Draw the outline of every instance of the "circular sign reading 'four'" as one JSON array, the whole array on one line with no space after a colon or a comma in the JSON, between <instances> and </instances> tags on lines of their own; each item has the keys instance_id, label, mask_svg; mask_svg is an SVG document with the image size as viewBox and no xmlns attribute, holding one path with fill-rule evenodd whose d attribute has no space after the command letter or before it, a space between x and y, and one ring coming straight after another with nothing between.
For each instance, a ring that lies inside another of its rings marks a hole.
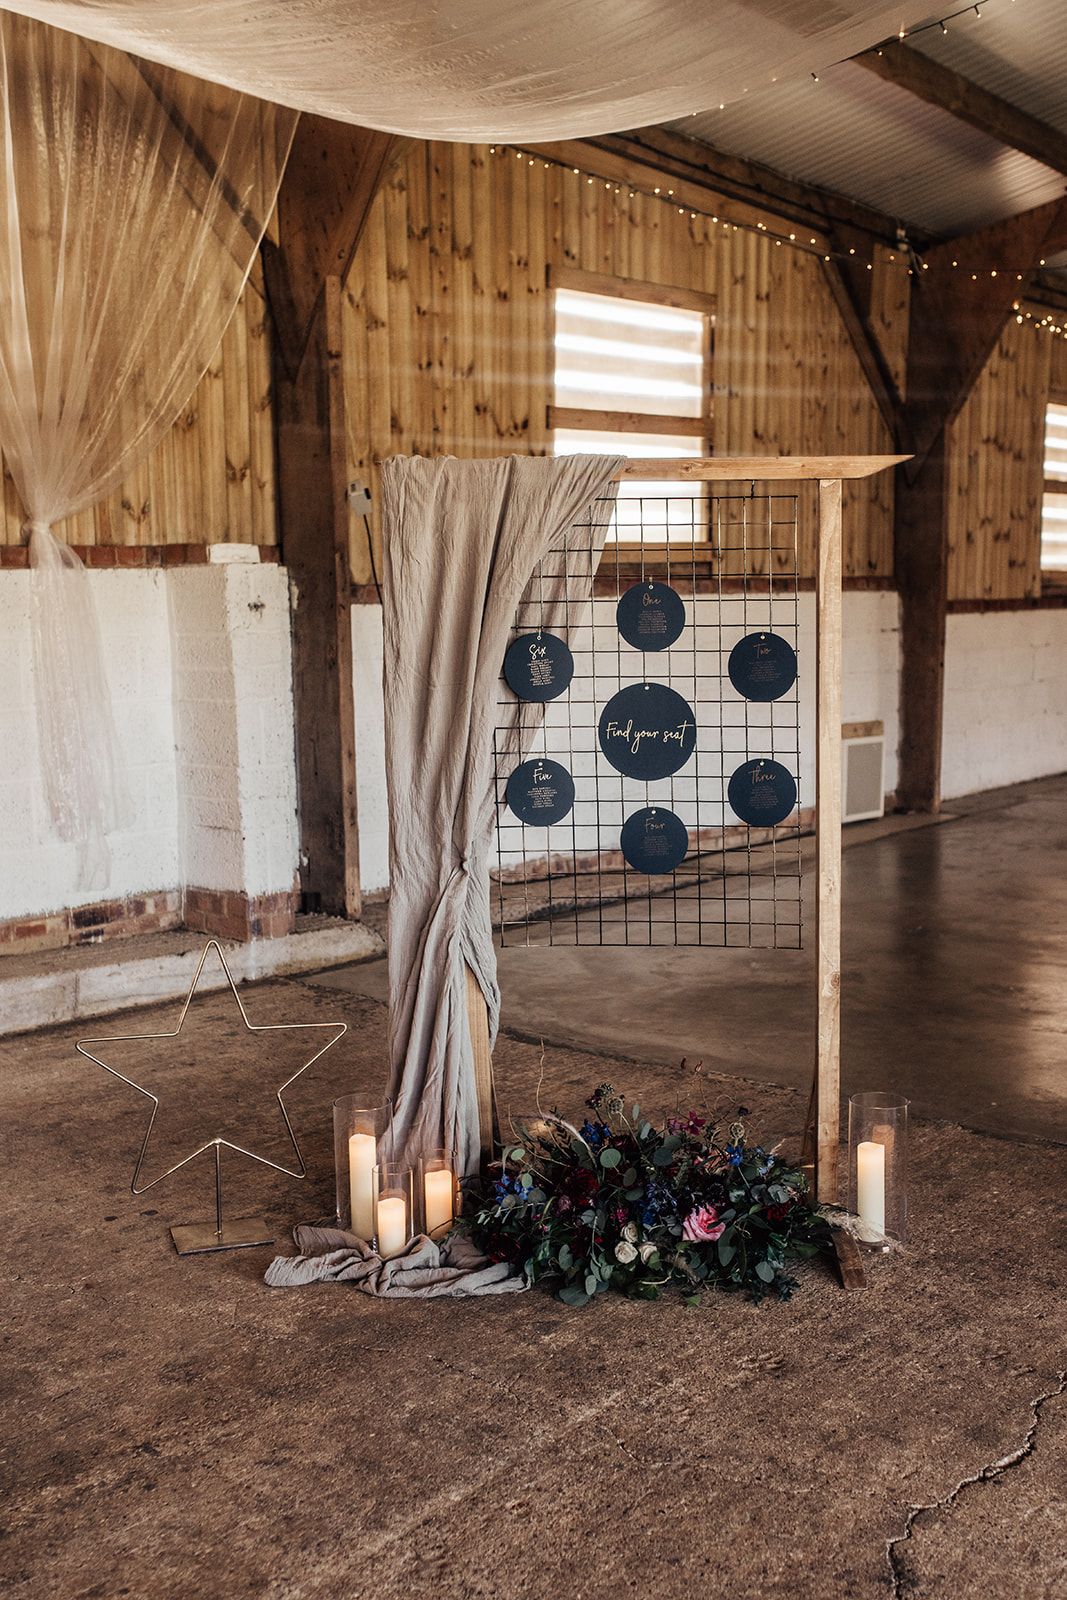
<instances>
[{"instance_id":1,"label":"circular sign reading 'four'","mask_svg":"<svg viewBox=\"0 0 1067 1600\"><path fill-rule=\"evenodd\" d=\"M664 650L677 641L685 626L686 615L683 600L672 587L658 582L644 581L631 586L620 598L616 612L618 630L624 640L636 649L653 652Z\"/></svg>"},{"instance_id":2,"label":"circular sign reading 'four'","mask_svg":"<svg viewBox=\"0 0 1067 1600\"><path fill-rule=\"evenodd\" d=\"M571 811L575 796L575 785L569 772L559 763L543 757L522 763L511 773L506 786L506 798L509 809L526 825L547 827L559 822Z\"/></svg>"},{"instance_id":3,"label":"circular sign reading 'four'","mask_svg":"<svg viewBox=\"0 0 1067 1600\"><path fill-rule=\"evenodd\" d=\"M676 691L660 683L639 683L624 688L609 700L599 719L598 735L601 749L613 767L625 776L647 782L667 777L678 771L692 755L696 739L695 717L692 708Z\"/></svg>"},{"instance_id":4,"label":"circular sign reading 'four'","mask_svg":"<svg viewBox=\"0 0 1067 1600\"><path fill-rule=\"evenodd\" d=\"M540 631L516 638L506 652L503 669L506 682L519 699L546 703L564 693L570 685L574 669L573 657L566 643L556 635Z\"/></svg>"},{"instance_id":5,"label":"circular sign reading 'four'","mask_svg":"<svg viewBox=\"0 0 1067 1600\"><path fill-rule=\"evenodd\" d=\"M679 817L671 811L661 807L649 807L634 813L626 819L620 835L620 846L627 863L638 872L653 875L671 873L684 859L689 849L689 838L687 830Z\"/></svg>"},{"instance_id":6,"label":"circular sign reading 'four'","mask_svg":"<svg viewBox=\"0 0 1067 1600\"><path fill-rule=\"evenodd\" d=\"M735 689L746 698L753 701L766 702L777 700L791 688L797 678L797 657L790 643L779 635L767 631L749 634L735 645L729 657L728 670L730 679Z\"/></svg>"},{"instance_id":7,"label":"circular sign reading 'four'","mask_svg":"<svg viewBox=\"0 0 1067 1600\"><path fill-rule=\"evenodd\" d=\"M773 826L785 820L795 808L797 797L796 782L786 767L770 758L757 758L744 762L731 776L728 787L728 802L741 821L751 826Z\"/></svg>"}]
</instances>

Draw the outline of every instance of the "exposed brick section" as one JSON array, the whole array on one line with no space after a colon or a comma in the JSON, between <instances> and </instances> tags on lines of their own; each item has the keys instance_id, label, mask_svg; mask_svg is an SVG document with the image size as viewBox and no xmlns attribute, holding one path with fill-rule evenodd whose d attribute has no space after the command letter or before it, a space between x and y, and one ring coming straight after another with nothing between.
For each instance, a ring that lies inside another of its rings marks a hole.
<instances>
[{"instance_id":1,"label":"exposed brick section","mask_svg":"<svg viewBox=\"0 0 1067 1600\"><path fill-rule=\"evenodd\" d=\"M0 954L24 954L133 935L174 930L182 925L181 892L175 889L128 897L0 923Z\"/></svg>"},{"instance_id":2,"label":"exposed brick section","mask_svg":"<svg viewBox=\"0 0 1067 1600\"><path fill-rule=\"evenodd\" d=\"M262 937L269 938L285 936L293 931L298 903L297 894L289 891L251 897L242 892L188 888L184 896L184 926L221 938L242 941Z\"/></svg>"},{"instance_id":3,"label":"exposed brick section","mask_svg":"<svg viewBox=\"0 0 1067 1600\"><path fill-rule=\"evenodd\" d=\"M86 566L92 569L143 569L207 564L209 560L209 546L196 543L177 543L166 545L141 546L77 545L70 546ZM29 565L29 551L26 545L0 545L0 569L26 569ZM260 563L276 563L280 560L277 546L258 546Z\"/></svg>"}]
</instances>

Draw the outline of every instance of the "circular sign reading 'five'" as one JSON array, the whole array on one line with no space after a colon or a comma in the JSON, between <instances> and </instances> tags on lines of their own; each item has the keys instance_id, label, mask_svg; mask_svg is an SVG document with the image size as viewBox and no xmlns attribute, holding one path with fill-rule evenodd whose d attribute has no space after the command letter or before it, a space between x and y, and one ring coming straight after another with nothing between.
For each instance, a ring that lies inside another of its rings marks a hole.
<instances>
[{"instance_id":1,"label":"circular sign reading 'five'","mask_svg":"<svg viewBox=\"0 0 1067 1600\"><path fill-rule=\"evenodd\" d=\"M730 654L728 665L729 677L735 689L747 699L759 702L770 702L778 699L791 688L797 677L797 658L792 646L781 636L768 631L749 634L736 644Z\"/></svg>"},{"instance_id":2,"label":"circular sign reading 'five'","mask_svg":"<svg viewBox=\"0 0 1067 1600\"><path fill-rule=\"evenodd\" d=\"M687 830L679 817L671 811L661 807L649 807L634 813L626 819L620 835L620 846L627 863L638 872L654 875L670 873L683 861L688 851L689 839Z\"/></svg>"},{"instance_id":3,"label":"circular sign reading 'five'","mask_svg":"<svg viewBox=\"0 0 1067 1600\"><path fill-rule=\"evenodd\" d=\"M540 631L516 638L506 652L503 669L505 680L519 699L536 702L547 702L564 693L570 685L574 670L573 657L565 641L553 634Z\"/></svg>"},{"instance_id":4,"label":"circular sign reading 'five'","mask_svg":"<svg viewBox=\"0 0 1067 1600\"><path fill-rule=\"evenodd\" d=\"M616 617L618 630L624 640L636 649L648 652L656 652L666 649L676 642L684 629L686 616L684 603L674 588L659 582L643 581L628 588L618 602Z\"/></svg>"},{"instance_id":5,"label":"circular sign reading 'five'","mask_svg":"<svg viewBox=\"0 0 1067 1600\"><path fill-rule=\"evenodd\" d=\"M571 811L575 797L575 785L569 772L561 764L543 757L523 763L511 773L506 786L506 800L511 811L526 825L548 827L564 819Z\"/></svg>"},{"instance_id":6,"label":"circular sign reading 'five'","mask_svg":"<svg viewBox=\"0 0 1067 1600\"><path fill-rule=\"evenodd\" d=\"M692 755L696 739L696 724L692 708L676 691L661 683L640 683L623 688L609 700L599 719L598 736L602 751L613 767L625 776L647 782L667 777L678 771Z\"/></svg>"},{"instance_id":7,"label":"circular sign reading 'five'","mask_svg":"<svg viewBox=\"0 0 1067 1600\"><path fill-rule=\"evenodd\" d=\"M738 767L730 778L727 792L729 804L741 821L751 826L774 826L785 820L797 805L797 786L792 774L781 764L769 758L754 758Z\"/></svg>"}]
</instances>

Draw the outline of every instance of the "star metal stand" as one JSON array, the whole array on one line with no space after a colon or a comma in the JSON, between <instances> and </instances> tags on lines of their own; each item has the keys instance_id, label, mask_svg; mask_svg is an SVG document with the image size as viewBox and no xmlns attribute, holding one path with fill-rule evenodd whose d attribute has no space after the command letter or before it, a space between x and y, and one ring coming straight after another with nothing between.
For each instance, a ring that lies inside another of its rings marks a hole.
<instances>
[{"instance_id":1,"label":"star metal stand","mask_svg":"<svg viewBox=\"0 0 1067 1600\"><path fill-rule=\"evenodd\" d=\"M215 1220L175 1226L169 1231L179 1256L260 1246L273 1243L275 1235L266 1220L257 1216L225 1222L222 1209L221 1152L224 1147L285 1175L297 1178L305 1178L307 1169L283 1099L284 1091L347 1032L346 1022L322 1022L251 1025L219 942L213 939L205 945L175 1029L156 1033L104 1036L75 1042L78 1052L153 1102L131 1182L131 1192L138 1197L209 1150L213 1151L215 1174ZM308 1029L334 1029L333 1036L276 1090L276 1097L298 1165L292 1169L221 1137L210 1139L146 1184L137 1187L159 1106L159 1098L102 1059L87 1047L113 1043L174 1038L181 1032L207 958L210 951L215 950L246 1029L253 1034Z\"/></svg>"}]
</instances>

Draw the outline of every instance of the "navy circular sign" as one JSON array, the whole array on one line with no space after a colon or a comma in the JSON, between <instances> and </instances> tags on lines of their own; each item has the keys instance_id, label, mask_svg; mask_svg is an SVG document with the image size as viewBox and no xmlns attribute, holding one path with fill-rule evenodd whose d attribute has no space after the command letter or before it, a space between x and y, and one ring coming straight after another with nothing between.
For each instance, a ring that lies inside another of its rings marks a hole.
<instances>
[{"instance_id":1,"label":"navy circular sign","mask_svg":"<svg viewBox=\"0 0 1067 1600\"><path fill-rule=\"evenodd\" d=\"M686 616L684 603L676 591L668 585L647 580L633 585L619 599L616 615L618 630L624 640L637 650L656 652L668 648L680 637L685 625Z\"/></svg>"},{"instance_id":2,"label":"navy circular sign","mask_svg":"<svg viewBox=\"0 0 1067 1600\"><path fill-rule=\"evenodd\" d=\"M626 819L620 835L620 846L627 863L636 871L652 875L671 873L684 859L689 849L689 834L678 815L662 807L649 807L634 813Z\"/></svg>"},{"instance_id":3,"label":"navy circular sign","mask_svg":"<svg viewBox=\"0 0 1067 1600\"><path fill-rule=\"evenodd\" d=\"M785 820L795 808L797 799L797 786L792 774L781 764L769 758L756 758L743 763L731 776L728 787L728 802L741 821L752 826L773 826Z\"/></svg>"},{"instance_id":4,"label":"navy circular sign","mask_svg":"<svg viewBox=\"0 0 1067 1600\"><path fill-rule=\"evenodd\" d=\"M556 635L540 631L516 638L506 652L503 669L505 680L519 699L546 703L564 693L570 685L574 669L573 657L566 643Z\"/></svg>"},{"instance_id":5,"label":"navy circular sign","mask_svg":"<svg viewBox=\"0 0 1067 1600\"><path fill-rule=\"evenodd\" d=\"M521 763L508 778L505 794L509 809L526 825L547 827L559 822L568 815L574 803L575 787L571 776L563 765L544 757Z\"/></svg>"},{"instance_id":6,"label":"navy circular sign","mask_svg":"<svg viewBox=\"0 0 1067 1600\"><path fill-rule=\"evenodd\" d=\"M785 638L769 631L751 633L736 644L730 654L728 665L729 677L735 689L746 698L753 701L766 702L777 700L791 688L797 678L797 659L793 648Z\"/></svg>"},{"instance_id":7,"label":"navy circular sign","mask_svg":"<svg viewBox=\"0 0 1067 1600\"><path fill-rule=\"evenodd\" d=\"M600 716L598 734L600 746L611 765L625 776L648 782L670 776L684 766L692 754L696 739L695 717L692 708L676 691L661 683L639 683L624 688L610 699Z\"/></svg>"}]
</instances>

